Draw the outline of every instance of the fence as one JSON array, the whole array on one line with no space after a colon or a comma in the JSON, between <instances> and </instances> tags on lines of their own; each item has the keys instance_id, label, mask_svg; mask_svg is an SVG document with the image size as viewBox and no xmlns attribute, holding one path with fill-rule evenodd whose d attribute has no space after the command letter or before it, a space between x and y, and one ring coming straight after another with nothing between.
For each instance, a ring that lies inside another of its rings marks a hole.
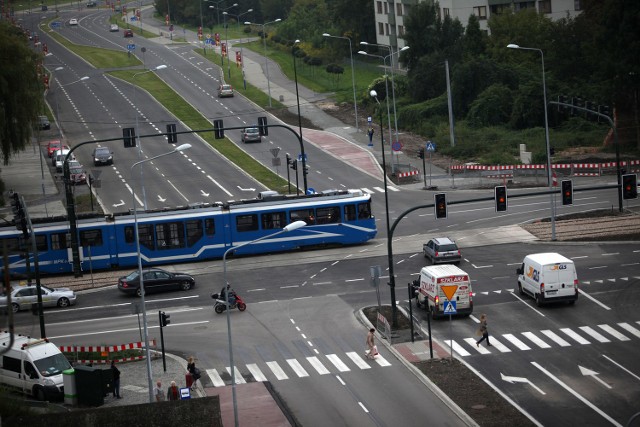
<instances>
[{"instance_id":1,"label":"fence","mask_svg":"<svg viewBox=\"0 0 640 427\"><path fill-rule=\"evenodd\" d=\"M70 361L76 364L106 364L112 361L116 361L117 363L141 360L145 359L145 354L141 351L144 347L144 342L137 342L127 344L111 346L60 346L59 349ZM156 350L156 339L150 340L150 349Z\"/></svg>"}]
</instances>

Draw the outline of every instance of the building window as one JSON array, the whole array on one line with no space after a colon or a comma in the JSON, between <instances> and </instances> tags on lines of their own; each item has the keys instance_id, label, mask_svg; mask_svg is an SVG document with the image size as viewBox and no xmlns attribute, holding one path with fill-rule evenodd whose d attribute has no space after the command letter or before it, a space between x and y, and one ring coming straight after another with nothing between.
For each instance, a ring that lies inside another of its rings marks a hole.
<instances>
[{"instance_id":1,"label":"building window","mask_svg":"<svg viewBox=\"0 0 640 427\"><path fill-rule=\"evenodd\" d=\"M388 37L389 33L389 25L387 22L385 25L385 35L387 35Z\"/></svg>"},{"instance_id":2,"label":"building window","mask_svg":"<svg viewBox=\"0 0 640 427\"><path fill-rule=\"evenodd\" d=\"M581 11L583 8L582 0L574 0L574 7L575 11Z\"/></svg>"},{"instance_id":3,"label":"building window","mask_svg":"<svg viewBox=\"0 0 640 427\"><path fill-rule=\"evenodd\" d=\"M518 2L514 3L514 10L517 12L527 9L532 8L536 9L535 8L535 1L526 1L522 2Z\"/></svg>"},{"instance_id":4,"label":"building window","mask_svg":"<svg viewBox=\"0 0 640 427\"><path fill-rule=\"evenodd\" d=\"M399 16L403 16L403 4L401 3L397 3L396 6L396 15Z\"/></svg>"},{"instance_id":5,"label":"building window","mask_svg":"<svg viewBox=\"0 0 640 427\"><path fill-rule=\"evenodd\" d=\"M379 24L378 22L378 31L379 35L384 35L384 24L380 22Z\"/></svg>"},{"instance_id":6,"label":"building window","mask_svg":"<svg viewBox=\"0 0 640 427\"><path fill-rule=\"evenodd\" d=\"M377 1L377 14L382 14L382 3L381 1Z\"/></svg>"},{"instance_id":7,"label":"building window","mask_svg":"<svg viewBox=\"0 0 640 427\"><path fill-rule=\"evenodd\" d=\"M403 38L404 36L404 27L401 25L399 25L398 28L398 35Z\"/></svg>"},{"instance_id":8,"label":"building window","mask_svg":"<svg viewBox=\"0 0 640 427\"><path fill-rule=\"evenodd\" d=\"M538 4L540 14L541 13L548 14L552 13L551 2L551 0L540 0Z\"/></svg>"},{"instance_id":9,"label":"building window","mask_svg":"<svg viewBox=\"0 0 640 427\"><path fill-rule=\"evenodd\" d=\"M450 9L448 8L443 8L442 13L443 11L443 16L445 17L450 16Z\"/></svg>"},{"instance_id":10,"label":"building window","mask_svg":"<svg viewBox=\"0 0 640 427\"><path fill-rule=\"evenodd\" d=\"M388 5L385 1L384 6L384 14L388 14L389 13L388 9Z\"/></svg>"},{"instance_id":11,"label":"building window","mask_svg":"<svg viewBox=\"0 0 640 427\"><path fill-rule=\"evenodd\" d=\"M479 7L474 7L474 14L481 20L486 20L487 18L487 10L486 6L477 6Z\"/></svg>"}]
</instances>

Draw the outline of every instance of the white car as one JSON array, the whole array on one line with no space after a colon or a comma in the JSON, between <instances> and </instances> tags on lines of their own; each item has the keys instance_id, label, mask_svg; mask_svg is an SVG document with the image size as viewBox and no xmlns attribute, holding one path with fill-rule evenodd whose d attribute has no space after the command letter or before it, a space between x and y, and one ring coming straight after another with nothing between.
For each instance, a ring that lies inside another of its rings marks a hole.
<instances>
[{"instance_id":1,"label":"white car","mask_svg":"<svg viewBox=\"0 0 640 427\"><path fill-rule=\"evenodd\" d=\"M42 303L44 307L67 307L76 304L76 294L70 288L50 288L41 284ZM11 295L11 308L14 313L24 309L28 309L37 304L37 297L38 295L36 286L19 286L12 290ZM0 297L0 309L5 309L7 305L7 296L3 293Z\"/></svg>"},{"instance_id":2,"label":"white car","mask_svg":"<svg viewBox=\"0 0 640 427\"><path fill-rule=\"evenodd\" d=\"M111 24L110 27L110 32L118 32L119 30L119 26L116 24Z\"/></svg>"},{"instance_id":3,"label":"white car","mask_svg":"<svg viewBox=\"0 0 640 427\"><path fill-rule=\"evenodd\" d=\"M69 25L72 26L78 25L78 20L75 18L71 18L69 21Z\"/></svg>"}]
</instances>

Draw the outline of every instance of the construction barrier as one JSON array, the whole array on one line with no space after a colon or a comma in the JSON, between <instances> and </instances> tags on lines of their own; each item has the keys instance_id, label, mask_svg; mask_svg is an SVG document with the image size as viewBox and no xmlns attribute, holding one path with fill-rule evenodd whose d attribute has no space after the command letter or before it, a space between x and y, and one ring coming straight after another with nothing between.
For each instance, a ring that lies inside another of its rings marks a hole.
<instances>
[{"instance_id":1,"label":"construction barrier","mask_svg":"<svg viewBox=\"0 0 640 427\"><path fill-rule=\"evenodd\" d=\"M414 171L397 173L397 177L400 178L401 178L419 175L418 174L418 170L412 170Z\"/></svg>"},{"instance_id":2,"label":"construction barrier","mask_svg":"<svg viewBox=\"0 0 640 427\"><path fill-rule=\"evenodd\" d=\"M145 354L141 350L144 349L144 342L137 342L133 343L111 346L59 346L60 351L66 356L68 360L77 364L106 364L114 361L118 363L141 360L145 359ZM156 349L156 340L154 339L149 341L150 349ZM132 353L137 353L139 349L141 354L129 355ZM91 358L96 355L100 357Z\"/></svg>"},{"instance_id":3,"label":"construction barrier","mask_svg":"<svg viewBox=\"0 0 640 427\"><path fill-rule=\"evenodd\" d=\"M580 163L558 164L552 164L550 168L558 170L568 170L569 175L580 176L601 176L606 169L614 169L618 166L616 162L605 162L601 163ZM462 165L452 165L450 170L459 172L474 171L504 171L527 170L546 170L546 164L538 164L526 165L522 164L514 165L491 165L466 164ZM635 171L640 165L640 160L620 161L620 167L630 172ZM584 170L588 170L586 173Z\"/></svg>"}]
</instances>

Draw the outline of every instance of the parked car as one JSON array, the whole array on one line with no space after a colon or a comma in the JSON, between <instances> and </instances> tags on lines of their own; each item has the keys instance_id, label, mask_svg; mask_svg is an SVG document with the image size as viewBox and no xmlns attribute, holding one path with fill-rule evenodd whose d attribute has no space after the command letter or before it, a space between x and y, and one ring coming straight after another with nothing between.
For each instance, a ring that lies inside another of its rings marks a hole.
<instances>
[{"instance_id":1,"label":"parked car","mask_svg":"<svg viewBox=\"0 0 640 427\"><path fill-rule=\"evenodd\" d=\"M227 84L221 84L218 89L218 96L219 98L228 97L234 97L234 91L231 85Z\"/></svg>"},{"instance_id":2,"label":"parked car","mask_svg":"<svg viewBox=\"0 0 640 427\"><path fill-rule=\"evenodd\" d=\"M71 26L75 26L78 25L78 20L75 18L71 18L69 21L69 25Z\"/></svg>"},{"instance_id":3,"label":"parked car","mask_svg":"<svg viewBox=\"0 0 640 427\"><path fill-rule=\"evenodd\" d=\"M152 268L143 270L143 277L145 293L160 292L172 290L182 290L186 291L195 286L195 280L193 276L183 273L174 273L164 270L156 268ZM119 279L118 284L118 289L127 294L140 296L141 294L139 275L139 271L136 270L128 275Z\"/></svg>"},{"instance_id":4,"label":"parked car","mask_svg":"<svg viewBox=\"0 0 640 427\"><path fill-rule=\"evenodd\" d=\"M76 294L70 288L50 288L41 284L41 293L43 306L50 307L67 307L76 304ZM38 295L36 286L20 286L11 290L11 308L13 312L29 309L32 305L37 304ZM0 296L0 308L6 309L8 301L6 293Z\"/></svg>"},{"instance_id":5,"label":"parked car","mask_svg":"<svg viewBox=\"0 0 640 427\"><path fill-rule=\"evenodd\" d=\"M98 147L93 150L92 156L93 160L95 166L104 165L113 165L113 154L108 147Z\"/></svg>"},{"instance_id":6,"label":"parked car","mask_svg":"<svg viewBox=\"0 0 640 427\"><path fill-rule=\"evenodd\" d=\"M126 38L133 37L134 35L133 31L130 29L125 29L124 32L124 37Z\"/></svg>"},{"instance_id":7,"label":"parked car","mask_svg":"<svg viewBox=\"0 0 640 427\"><path fill-rule=\"evenodd\" d=\"M48 117L45 115L40 115L38 118L38 123L39 129L44 130L49 130L50 128L50 123Z\"/></svg>"},{"instance_id":8,"label":"parked car","mask_svg":"<svg viewBox=\"0 0 640 427\"><path fill-rule=\"evenodd\" d=\"M261 136L257 127L248 127L250 128L246 128L241 131L241 141L246 143L247 142L261 142Z\"/></svg>"},{"instance_id":9,"label":"parked car","mask_svg":"<svg viewBox=\"0 0 640 427\"><path fill-rule=\"evenodd\" d=\"M429 239L429 242L423 245L423 251L425 258L429 258L432 264L441 263L453 263L458 264L461 260L461 253L456 243L452 240L446 237Z\"/></svg>"},{"instance_id":10,"label":"parked car","mask_svg":"<svg viewBox=\"0 0 640 427\"><path fill-rule=\"evenodd\" d=\"M63 172L63 165L66 157L69 152L69 150L64 149L56 151L55 162L56 171L59 172ZM69 156L69 160L75 160L75 157L73 153Z\"/></svg>"},{"instance_id":11,"label":"parked car","mask_svg":"<svg viewBox=\"0 0 640 427\"><path fill-rule=\"evenodd\" d=\"M71 183L75 185L80 184L86 184L87 180L86 172L81 164L78 161L74 160L69 162L70 179Z\"/></svg>"},{"instance_id":12,"label":"parked car","mask_svg":"<svg viewBox=\"0 0 640 427\"><path fill-rule=\"evenodd\" d=\"M116 24L111 24L110 27L110 32L118 32L119 30L119 26Z\"/></svg>"},{"instance_id":13,"label":"parked car","mask_svg":"<svg viewBox=\"0 0 640 427\"><path fill-rule=\"evenodd\" d=\"M51 158L55 153L55 152L60 149L64 147L63 146L60 140L52 140L48 142L47 147L48 156ZM69 148L65 146L64 148Z\"/></svg>"},{"instance_id":14,"label":"parked car","mask_svg":"<svg viewBox=\"0 0 640 427\"><path fill-rule=\"evenodd\" d=\"M88 7L86 8L92 8L97 6L97 2L93 1L89 1L91 2L88 2L86 6Z\"/></svg>"}]
</instances>

